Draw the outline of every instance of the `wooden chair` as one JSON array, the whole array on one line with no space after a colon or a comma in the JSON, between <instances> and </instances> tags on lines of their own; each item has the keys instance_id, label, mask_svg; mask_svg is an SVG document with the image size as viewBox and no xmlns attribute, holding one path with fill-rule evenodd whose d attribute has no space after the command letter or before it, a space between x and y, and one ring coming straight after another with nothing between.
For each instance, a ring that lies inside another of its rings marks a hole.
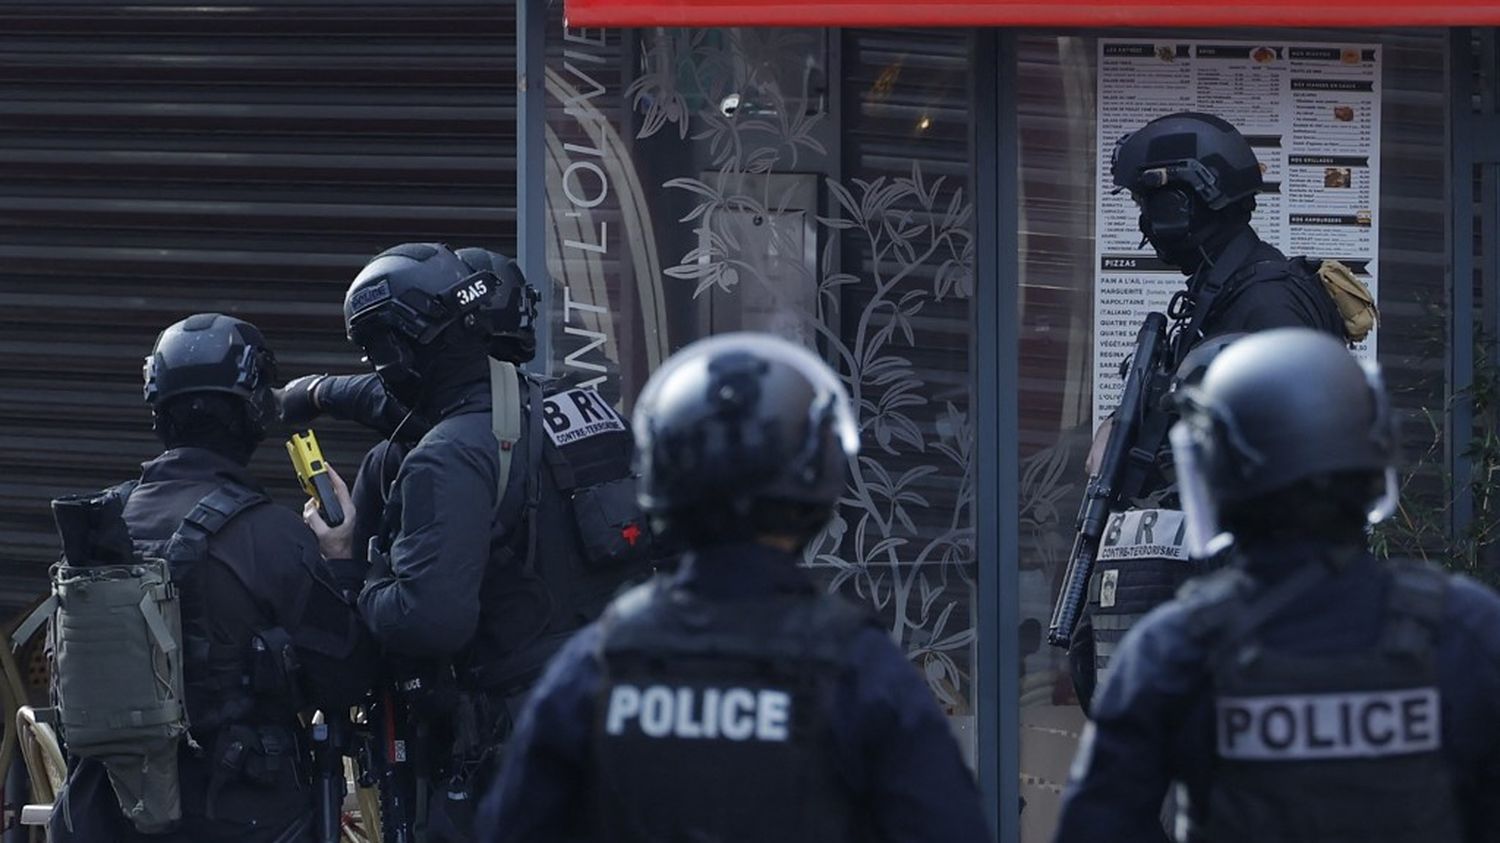
<instances>
[{"instance_id":1,"label":"wooden chair","mask_svg":"<svg viewBox=\"0 0 1500 843\"><path fill-rule=\"evenodd\" d=\"M67 775L66 763L55 730L37 718L36 713L29 703L41 693L22 671L10 644L9 637L19 620L30 614L30 609L4 626L0 646L0 723L6 727L0 743L0 771L8 771L19 753L30 781L32 803L22 807L20 822L30 828L30 839L35 843L44 840L44 829ZM25 653L29 642L21 641L17 649Z\"/></svg>"}]
</instances>

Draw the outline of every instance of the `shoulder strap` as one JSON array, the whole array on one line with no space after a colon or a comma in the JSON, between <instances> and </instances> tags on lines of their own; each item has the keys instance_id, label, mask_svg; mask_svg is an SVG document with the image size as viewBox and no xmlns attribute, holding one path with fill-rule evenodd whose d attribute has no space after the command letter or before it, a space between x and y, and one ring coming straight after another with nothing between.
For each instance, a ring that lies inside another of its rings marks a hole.
<instances>
[{"instance_id":1,"label":"shoulder strap","mask_svg":"<svg viewBox=\"0 0 1500 843\"><path fill-rule=\"evenodd\" d=\"M521 392L517 368L511 363L489 358L489 364L492 404L491 417L492 432L499 444L499 469L497 483L497 502L504 501L510 477L514 448L521 436Z\"/></svg>"},{"instance_id":2,"label":"shoulder strap","mask_svg":"<svg viewBox=\"0 0 1500 843\"><path fill-rule=\"evenodd\" d=\"M1215 301L1242 262L1249 256L1256 242L1256 236L1248 229L1233 239L1207 271L1202 282L1191 294L1193 306L1190 317L1173 344L1173 369L1180 365L1183 358L1200 337L1204 323L1215 305Z\"/></svg>"},{"instance_id":3,"label":"shoulder strap","mask_svg":"<svg viewBox=\"0 0 1500 843\"><path fill-rule=\"evenodd\" d=\"M1197 640L1206 640L1216 635L1235 612L1234 606L1249 601L1254 590L1254 581L1242 570L1232 567L1222 569L1209 575L1188 580L1177 590L1176 597L1187 605L1186 627L1190 636Z\"/></svg>"},{"instance_id":4,"label":"shoulder strap","mask_svg":"<svg viewBox=\"0 0 1500 843\"><path fill-rule=\"evenodd\" d=\"M1209 601L1189 616L1189 630L1195 636L1216 639L1211 643L1222 652L1234 647L1253 634L1265 623L1308 591L1324 581L1331 572L1329 565L1319 561L1306 563L1285 579L1257 593L1246 588L1243 579L1232 585L1233 596L1226 596L1222 601Z\"/></svg>"},{"instance_id":5,"label":"shoulder strap","mask_svg":"<svg viewBox=\"0 0 1500 843\"><path fill-rule=\"evenodd\" d=\"M630 588L610 602L600 617L599 622L602 631L601 644L608 639L609 633L620 624L629 622L650 610L654 602L661 598L671 587L670 579L658 574L650 580Z\"/></svg>"},{"instance_id":6,"label":"shoulder strap","mask_svg":"<svg viewBox=\"0 0 1500 843\"><path fill-rule=\"evenodd\" d=\"M845 657L851 638L866 627L878 627L875 615L834 595L780 595L761 601L722 603L675 591L671 579L659 578L620 597L603 616L599 656L650 657L666 653L684 656L769 661L788 666L797 663L837 664ZM747 625L746 621L778 618L778 627ZM720 612L721 623L704 624L707 618Z\"/></svg>"},{"instance_id":7,"label":"shoulder strap","mask_svg":"<svg viewBox=\"0 0 1500 843\"><path fill-rule=\"evenodd\" d=\"M138 479L130 479L106 490L106 493L112 493L119 497L121 503L122 511L132 493L136 490L140 483Z\"/></svg>"},{"instance_id":8,"label":"shoulder strap","mask_svg":"<svg viewBox=\"0 0 1500 843\"><path fill-rule=\"evenodd\" d=\"M208 494L192 508L167 543L170 561L177 561L183 558L172 550L187 551L189 560L201 558L206 550L206 543L235 517L254 506L270 502L264 494L235 483L226 483Z\"/></svg>"},{"instance_id":9,"label":"shoulder strap","mask_svg":"<svg viewBox=\"0 0 1500 843\"><path fill-rule=\"evenodd\" d=\"M1448 584L1447 576L1440 571L1426 566L1413 564L1397 564L1389 568L1392 577L1387 603L1392 618L1386 625L1382 643L1387 652L1413 654L1423 653L1430 649L1440 628L1445 609Z\"/></svg>"},{"instance_id":10,"label":"shoulder strap","mask_svg":"<svg viewBox=\"0 0 1500 843\"><path fill-rule=\"evenodd\" d=\"M818 633L813 637L816 643L827 643L832 648L828 655L830 659L836 659L843 655L844 650L858 633L867 628L881 629L882 625L878 617L865 606L843 598L835 594L823 593L818 596L819 611L816 616Z\"/></svg>"},{"instance_id":11,"label":"shoulder strap","mask_svg":"<svg viewBox=\"0 0 1500 843\"><path fill-rule=\"evenodd\" d=\"M503 528L509 532L524 524L526 541L522 566L527 573L534 573L537 538L536 515L540 499L540 466L543 460L545 433L543 429L542 392L537 382L528 377L524 381L527 396L528 416L524 491L524 495L512 493L509 500L502 501L500 517Z\"/></svg>"}]
</instances>

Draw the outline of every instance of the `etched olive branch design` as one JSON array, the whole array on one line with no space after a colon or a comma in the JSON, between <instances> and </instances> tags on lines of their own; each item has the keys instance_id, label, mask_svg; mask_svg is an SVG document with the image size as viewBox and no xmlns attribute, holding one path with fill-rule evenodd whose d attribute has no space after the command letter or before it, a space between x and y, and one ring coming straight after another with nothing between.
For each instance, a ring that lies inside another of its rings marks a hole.
<instances>
[{"instance_id":1,"label":"etched olive branch design","mask_svg":"<svg viewBox=\"0 0 1500 843\"><path fill-rule=\"evenodd\" d=\"M931 398L907 350L918 348L921 314L934 302L971 296L973 287L972 207L962 187L948 187L944 178L927 179L915 161L908 176L823 181L833 213L816 218L822 241L819 272L791 260L777 269L799 277L764 278L764 265L742 258L733 218L746 213L770 216L787 211L789 196L754 195L749 177L797 167L800 152L826 153L813 134L822 115L788 102L771 61L752 63L727 57L749 30L735 30L720 47L701 30L657 34L642 55L642 74L629 90L642 121L637 135L647 137L675 124L679 137L707 142L717 174L667 180L663 187L693 194L698 202L680 221L693 224L699 243L664 273L669 277L694 282L693 297L717 290L732 294L746 283L817 336L848 388L868 449L851 464L851 482L829 527L806 548L806 562L831 568L830 590L849 588L889 618L889 632L924 670L936 695L954 711L967 710L968 671L953 656L973 646L974 479L973 431L964 400L927 411ZM760 33L752 56L799 56L795 34ZM863 292L851 335L836 331L846 286ZM785 299L789 280L817 288L811 311ZM840 248L861 249L867 269L859 275L839 270ZM731 116L719 104L731 91L754 91L755 102ZM895 474L880 457L905 458L929 454L930 460ZM950 485L948 507L937 513L924 486L939 487ZM774 226L769 229L773 248L794 252L796 245ZM694 91L682 91L681 80L693 80Z\"/></svg>"}]
</instances>

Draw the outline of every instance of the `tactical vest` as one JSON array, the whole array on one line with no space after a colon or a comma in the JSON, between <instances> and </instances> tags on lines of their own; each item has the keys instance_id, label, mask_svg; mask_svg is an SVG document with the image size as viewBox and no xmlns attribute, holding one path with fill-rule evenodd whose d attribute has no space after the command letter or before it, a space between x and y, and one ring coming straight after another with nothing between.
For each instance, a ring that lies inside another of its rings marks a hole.
<instances>
[{"instance_id":1,"label":"tactical vest","mask_svg":"<svg viewBox=\"0 0 1500 843\"><path fill-rule=\"evenodd\" d=\"M191 510L173 536L164 545L163 553L183 587L183 626L189 712L195 733L210 733L228 725L249 721L280 722L295 717L303 706L295 654L289 632L280 628L264 628L254 635L248 650L241 646L216 644L206 625L214 609L201 603L201 590L194 585L202 565L210 560L209 542L235 517L270 500L261 493L228 483L208 495ZM251 594L259 593L238 566L222 562ZM151 552L155 543L137 543L142 552Z\"/></svg>"},{"instance_id":2,"label":"tactical vest","mask_svg":"<svg viewBox=\"0 0 1500 843\"><path fill-rule=\"evenodd\" d=\"M599 653L603 671L592 733L592 829L598 840L625 843L710 840L728 843L769 841L834 843L861 840L852 794L833 765L829 724L832 686L848 668L845 660L854 635L874 621L860 610L833 596L787 595L766 600L726 603L704 601L661 582L637 588L616 601L602 621L604 634Z\"/></svg>"},{"instance_id":3,"label":"tactical vest","mask_svg":"<svg viewBox=\"0 0 1500 843\"><path fill-rule=\"evenodd\" d=\"M1391 566L1389 591L1381 634L1374 646L1359 652L1322 655L1296 655L1262 647L1256 631L1276 610L1326 575L1321 571L1301 571L1290 580L1257 593L1243 572L1224 573L1211 586L1215 593L1190 612L1189 628L1208 648L1214 690L1216 759L1202 839L1223 843L1274 840L1283 843L1378 840L1387 843L1456 843L1461 839L1448 768L1442 756L1442 697L1435 664L1435 639L1442 619L1447 582L1441 571L1413 566Z\"/></svg>"},{"instance_id":4,"label":"tactical vest","mask_svg":"<svg viewBox=\"0 0 1500 843\"><path fill-rule=\"evenodd\" d=\"M267 501L262 494L231 484L215 490L195 505L169 540L130 542L131 561L66 558L53 568L53 618L57 715L69 754L98 760L105 766L123 814L144 834L167 831L182 817L178 750L190 726L197 742L212 741L214 781L209 784L209 815L212 820L215 796L233 778L285 780L295 769L296 736L286 729L256 728L247 722L296 716L295 677L289 674L290 636L276 629L260 632L250 650L215 643L206 627L213 608L204 605L197 582L202 566L209 561L209 540L237 515ZM136 483L130 482L91 497L59 499L53 509L110 500L109 523L58 520L66 549L97 546L85 532L123 528L122 513Z\"/></svg>"},{"instance_id":5,"label":"tactical vest","mask_svg":"<svg viewBox=\"0 0 1500 843\"><path fill-rule=\"evenodd\" d=\"M578 629L597 618L624 584L649 577L655 552L648 525L636 499L636 482L631 463L633 437L623 418L592 388L571 388L543 393L539 385L528 379L521 384L529 407L539 407L541 412L529 412L521 458L515 457L497 517L497 558L491 568L499 594L487 595L488 611L499 653L476 654L473 665L461 665L459 673L471 684L510 695L524 690L536 679L551 656Z\"/></svg>"},{"instance_id":6,"label":"tactical vest","mask_svg":"<svg viewBox=\"0 0 1500 843\"><path fill-rule=\"evenodd\" d=\"M1318 264L1301 257L1258 261L1239 272L1241 276L1220 293L1203 319L1203 327L1208 337L1218 332L1214 326L1234 305L1238 298L1258 283L1283 283L1308 311L1317 314L1318 324L1306 326L1327 333L1348 342L1349 338L1345 324L1335 301L1318 276Z\"/></svg>"},{"instance_id":7,"label":"tactical vest","mask_svg":"<svg viewBox=\"0 0 1500 843\"><path fill-rule=\"evenodd\" d=\"M1101 542L1095 569L1089 583L1088 610L1091 622L1096 687L1103 685L1114 652L1127 631L1149 611L1173 598L1180 586L1199 571L1198 565L1189 558L1185 545L1185 518L1179 510L1146 509L1112 513Z\"/></svg>"}]
</instances>

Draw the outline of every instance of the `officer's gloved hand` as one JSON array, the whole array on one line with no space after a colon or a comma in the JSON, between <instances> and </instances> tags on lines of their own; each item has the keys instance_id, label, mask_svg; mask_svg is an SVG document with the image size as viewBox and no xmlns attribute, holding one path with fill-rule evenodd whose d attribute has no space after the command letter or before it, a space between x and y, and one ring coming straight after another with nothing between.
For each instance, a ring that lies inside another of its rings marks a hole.
<instances>
[{"instance_id":1,"label":"officer's gloved hand","mask_svg":"<svg viewBox=\"0 0 1500 843\"><path fill-rule=\"evenodd\" d=\"M404 441L416 442L425 434L428 428L427 424L388 394L377 374L370 372L361 374L343 375L327 375L316 378L306 390L316 411L336 419L352 421L374 430L384 437L398 436ZM288 389L299 382L295 381L288 385Z\"/></svg>"},{"instance_id":2,"label":"officer's gloved hand","mask_svg":"<svg viewBox=\"0 0 1500 843\"><path fill-rule=\"evenodd\" d=\"M319 416L322 411L316 396L316 388L328 375L317 374L297 378L289 382L282 388L273 390L280 412L282 421L287 425L296 426L308 424Z\"/></svg>"}]
</instances>

